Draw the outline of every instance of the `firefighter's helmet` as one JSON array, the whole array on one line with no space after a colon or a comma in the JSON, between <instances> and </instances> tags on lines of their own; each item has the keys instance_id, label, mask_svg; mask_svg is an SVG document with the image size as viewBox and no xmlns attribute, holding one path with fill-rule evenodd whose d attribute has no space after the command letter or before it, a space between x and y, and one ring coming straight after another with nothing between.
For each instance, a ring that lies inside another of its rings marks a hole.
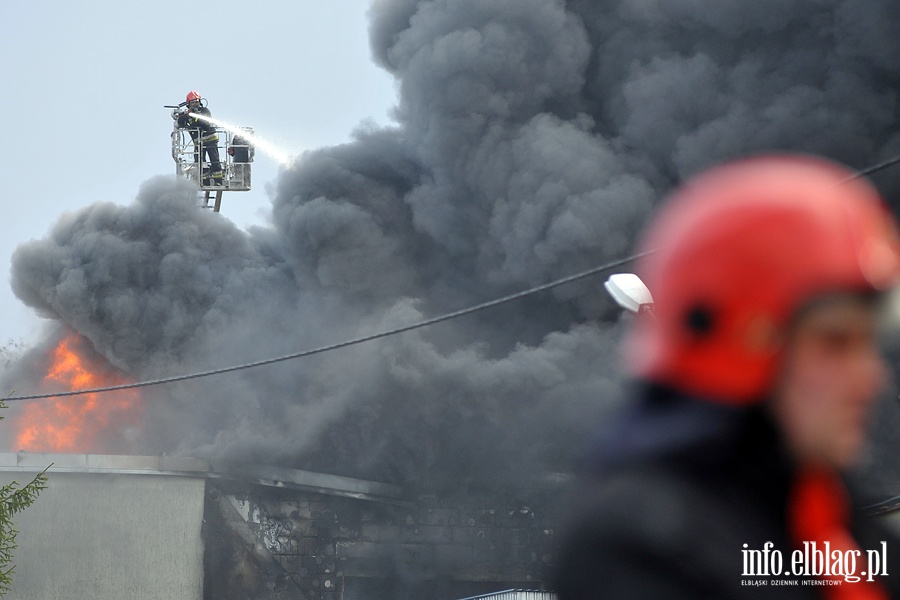
<instances>
[{"instance_id":1,"label":"firefighter's helmet","mask_svg":"<svg viewBox=\"0 0 900 600\"><path fill-rule=\"evenodd\" d=\"M186 102L189 103L201 100L201 95L196 91L192 90L187 93L186 98Z\"/></svg>"},{"instance_id":2,"label":"firefighter's helmet","mask_svg":"<svg viewBox=\"0 0 900 600\"><path fill-rule=\"evenodd\" d=\"M788 320L798 309L818 296L832 291L881 290L894 286L900 273L900 244L894 224L875 188L840 165L814 157L777 155L748 159L721 166L695 178L673 194L643 236L641 251L658 250L639 261L637 272L653 294L655 318L637 319L626 343L627 362L634 375L690 393L734 404L748 404L763 398L772 386Z\"/></svg>"}]
</instances>

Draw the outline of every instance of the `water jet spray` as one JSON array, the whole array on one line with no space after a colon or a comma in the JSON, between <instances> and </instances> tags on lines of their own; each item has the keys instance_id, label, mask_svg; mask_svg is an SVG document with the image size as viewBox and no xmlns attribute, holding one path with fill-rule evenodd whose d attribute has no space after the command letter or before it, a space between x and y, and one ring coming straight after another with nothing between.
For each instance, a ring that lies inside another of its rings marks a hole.
<instances>
[{"instance_id":1,"label":"water jet spray","mask_svg":"<svg viewBox=\"0 0 900 600\"><path fill-rule=\"evenodd\" d=\"M233 125L215 118L192 112L189 112L189 116L209 123L215 126L226 130L237 136L244 138L252 145L274 160L280 165L287 165L293 157L286 152L267 141L262 139L254 133L250 133L244 128Z\"/></svg>"}]
</instances>

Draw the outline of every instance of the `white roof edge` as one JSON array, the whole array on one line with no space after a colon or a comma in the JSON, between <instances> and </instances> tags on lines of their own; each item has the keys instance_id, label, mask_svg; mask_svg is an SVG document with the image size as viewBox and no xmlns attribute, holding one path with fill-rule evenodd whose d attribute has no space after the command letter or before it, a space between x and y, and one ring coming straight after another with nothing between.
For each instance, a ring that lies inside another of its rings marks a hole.
<instances>
[{"instance_id":1,"label":"white roof edge","mask_svg":"<svg viewBox=\"0 0 900 600\"><path fill-rule=\"evenodd\" d=\"M101 473L131 475L158 475L247 480L260 485L307 490L325 494L349 496L366 499L399 499L402 495L401 487L395 485L346 477L267 465L214 461L200 458L162 455L158 456L8 452L0 452L0 472L39 472L47 468L49 473Z\"/></svg>"}]
</instances>

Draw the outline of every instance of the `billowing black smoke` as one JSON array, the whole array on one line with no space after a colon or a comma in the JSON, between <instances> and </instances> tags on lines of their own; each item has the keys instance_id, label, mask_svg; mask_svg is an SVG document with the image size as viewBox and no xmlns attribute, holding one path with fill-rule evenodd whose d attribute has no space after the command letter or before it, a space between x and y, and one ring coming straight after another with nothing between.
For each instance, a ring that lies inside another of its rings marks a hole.
<instances>
[{"instance_id":1,"label":"billowing black smoke","mask_svg":"<svg viewBox=\"0 0 900 600\"><path fill-rule=\"evenodd\" d=\"M860 167L900 153L896 90L900 88L900 15L893 0L780 0L696 2L691 0L376 0L370 11L373 55L400 83L395 128L359 130L351 143L306 154L280 177L274 195L271 227L241 231L221 216L196 208L195 192L167 177L150 180L130 206L97 204L63 217L46 238L21 245L13 259L13 287L19 298L42 315L81 333L111 362L139 380L273 357L391 328L532 286L624 256L659 196L686 176L722 159L773 149L814 152ZM616 318L597 278L430 328L306 359L191 382L146 389L145 428L133 440L135 452L179 452L234 457L409 484L476 485L548 470L569 469L619 396ZM900 190L900 174L881 173L876 181L890 199ZM7 376L18 391L29 388L21 370Z\"/></svg>"}]
</instances>

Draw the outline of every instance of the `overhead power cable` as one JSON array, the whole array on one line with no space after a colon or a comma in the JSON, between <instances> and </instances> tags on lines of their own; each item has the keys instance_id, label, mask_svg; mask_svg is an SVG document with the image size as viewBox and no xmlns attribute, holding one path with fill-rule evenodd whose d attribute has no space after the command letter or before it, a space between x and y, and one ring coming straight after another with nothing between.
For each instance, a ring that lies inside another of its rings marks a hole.
<instances>
[{"instance_id":1,"label":"overhead power cable","mask_svg":"<svg viewBox=\"0 0 900 600\"><path fill-rule=\"evenodd\" d=\"M884 169L895 164L900 163L900 155L894 157L868 167L857 172L847 177L844 181L848 181L869 175L876 172Z\"/></svg>"},{"instance_id":2,"label":"overhead power cable","mask_svg":"<svg viewBox=\"0 0 900 600\"><path fill-rule=\"evenodd\" d=\"M614 261L544 284L479 304L396 328L328 345L276 357L238 365L205 371L127 384L61 392L4 397L3 402L43 399L118 391L159 385L213 376L311 356L387 337L437 324L514 301L541 292L586 278L628 263L656 252L653 250L633 255Z\"/></svg>"}]
</instances>

